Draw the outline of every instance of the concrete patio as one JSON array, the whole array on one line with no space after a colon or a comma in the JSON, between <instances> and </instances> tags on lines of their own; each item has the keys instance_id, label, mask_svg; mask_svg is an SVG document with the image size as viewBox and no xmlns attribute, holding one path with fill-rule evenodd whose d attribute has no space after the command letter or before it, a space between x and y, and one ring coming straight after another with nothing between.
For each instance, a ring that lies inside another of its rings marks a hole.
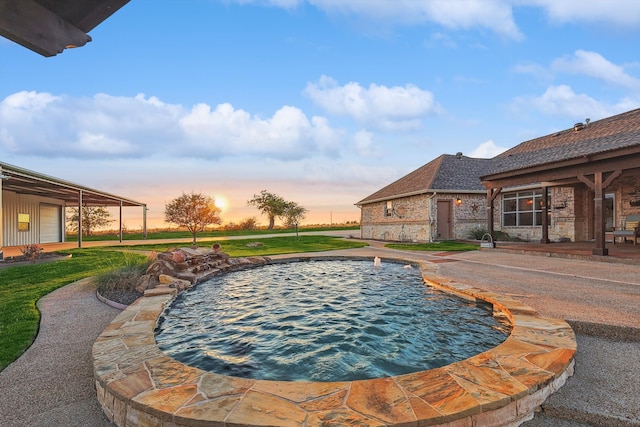
<instances>
[{"instance_id":1,"label":"concrete patio","mask_svg":"<svg viewBox=\"0 0 640 427\"><path fill-rule=\"evenodd\" d=\"M563 388L543 405L544 411L526 424L527 427L554 426L572 427L593 425L640 426L640 385L637 380L640 376L640 302L640 265L614 262L595 262L589 259L571 259L546 255L503 252L499 245L498 249L462 253L431 253L402 251L401 257L434 263L440 276L519 299L545 316L566 319L577 333L576 373ZM38 305L42 313L41 329L36 341L23 356L0 373L0 426L111 426L101 411L95 395L90 353L93 341L120 311L100 303L95 297L94 289L85 280L64 287L43 298ZM381 242L371 242L371 247L337 252L357 256L399 256L397 251L383 248Z\"/></svg>"}]
</instances>

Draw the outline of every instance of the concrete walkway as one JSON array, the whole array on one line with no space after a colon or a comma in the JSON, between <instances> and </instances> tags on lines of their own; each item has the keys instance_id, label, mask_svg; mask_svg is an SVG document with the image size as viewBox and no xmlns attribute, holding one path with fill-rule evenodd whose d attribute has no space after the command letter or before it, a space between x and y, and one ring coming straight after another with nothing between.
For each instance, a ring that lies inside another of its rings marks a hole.
<instances>
[{"instance_id":1,"label":"concrete walkway","mask_svg":"<svg viewBox=\"0 0 640 427\"><path fill-rule=\"evenodd\" d=\"M391 257L433 262L433 274L493 291L515 296L545 316L564 318L575 326L579 347L576 359L576 373L560 391L549 399L542 414L526 424L527 427L558 426L563 427L597 426L640 426L640 323L640 266L605 263L483 251L436 254L385 249L380 242L370 242L372 246L366 248L335 251L335 255ZM39 304L42 315L41 329L32 347L19 359L0 373L0 426L110 426L99 407L95 395L90 354L93 341L119 311L99 302L95 297L95 291L85 280L66 286L44 297Z\"/></svg>"},{"instance_id":2,"label":"concrete walkway","mask_svg":"<svg viewBox=\"0 0 640 427\"><path fill-rule=\"evenodd\" d=\"M0 426L9 427L45 426L50 427L90 427L113 426L103 414L96 397L91 356L91 348L96 338L120 311L97 300L94 287L86 279L65 286L43 297L38 303L42 318L38 335L31 347L16 361L0 372Z\"/></svg>"}]
</instances>

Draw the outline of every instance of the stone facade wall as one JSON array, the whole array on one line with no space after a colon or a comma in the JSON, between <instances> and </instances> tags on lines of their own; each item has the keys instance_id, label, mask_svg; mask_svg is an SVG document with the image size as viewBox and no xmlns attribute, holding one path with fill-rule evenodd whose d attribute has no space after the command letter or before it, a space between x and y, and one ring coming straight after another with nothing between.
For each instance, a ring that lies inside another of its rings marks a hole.
<instances>
[{"instance_id":1,"label":"stone facade wall","mask_svg":"<svg viewBox=\"0 0 640 427\"><path fill-rule=\"evenodd\" d=\"M554 241L587 241L593 239L594 230L594 192L585 185L576 185L578 186L553 187L549 189L550 202L549 207L550 216L549 233L549 240ZM616 179L609 187L605 189L605 193L613 193L615 197L615 210L614 227L622 227L625 217L631 214L640 214L640 180L636 177L630 176ZM511 236L530 241L540 240L542 236L542 227L508 227L502 226L502 198L498 197L494 203L494 229L503 231Z\"/></svg>"},{"instance_id":2,"label":"stone facade wall","mask_svg":"<svg viewBox=\"0 0 640 427\"><path fill-rule=\"evenodd\" d=\"M436 235L437 225L437 201L450 200L453 206L452 223L452 239L468 239L471 231L480 228L486 228L486 198L484 194L435 194L431 193L395 199L392 203L391 215L385 215L388 202L379 202L363 205L361 209L361 238L368 239L391 241L426 242L439 239ZM459 198L461 202L459 205L454 202Z\"/></svg>"},{"instance_id":3,"label":"stone facade wall","mask_svg":"<svg viewBox=\"0 0 640 427\"><path fill-rule=\"evenodd\" d=\"M615 207L616 217L615 227L622 227L624 219L627 215L640 214L640 180L634 177L623 177L615 181L614 184L617 184L615 188L616 192L616 205Z\"/></svg>"}]
</instances>

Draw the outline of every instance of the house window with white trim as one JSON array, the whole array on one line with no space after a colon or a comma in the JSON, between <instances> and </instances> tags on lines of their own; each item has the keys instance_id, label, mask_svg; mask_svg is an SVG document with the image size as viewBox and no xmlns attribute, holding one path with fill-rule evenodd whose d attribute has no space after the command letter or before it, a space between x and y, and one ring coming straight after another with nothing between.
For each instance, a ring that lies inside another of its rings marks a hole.
<instances>
[{"instance_id":1,"label":"house window with white trim","mask_svg":"<svg viewBox=\"0 0 640 427\"><path fill-rule=\"evenodd\" d=\"M502 200L502 222L504 227L531 226L542 226L542 221L543 203L541 190L531 190L511 193L505 193Z\"/></svg>"}]
</instances>

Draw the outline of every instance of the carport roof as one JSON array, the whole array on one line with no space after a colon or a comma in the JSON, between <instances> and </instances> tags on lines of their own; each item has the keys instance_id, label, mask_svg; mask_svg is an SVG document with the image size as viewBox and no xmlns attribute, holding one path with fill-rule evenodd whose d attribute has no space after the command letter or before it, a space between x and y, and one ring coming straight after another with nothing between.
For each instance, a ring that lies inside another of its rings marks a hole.
<instances>
[{"instance_id":1,"label":"carport roof","mask_svg":"<svg viewBox=\"0 0 640 427\"><path fill-rule=\"evenodd\" d=\"M92 39L87 33L105 20L130 0L0 0L0 35L44 56L51 57L61 52L66 48L83 46Z\"/></svg>"},{"instance_id":2,"label":"carport roof","mask_svg":"<svg viewBox=\"0 0 640 427\"><path fill-rule=\"evenodd\" d=\"M0 176L2 180L2 190L8 190L16 193L46 197L63 200L68 204L78 204L81 191L82 193L82 204L89 206L146 206L146 204L91 188L52 177L15 166L0 162Z\"/></svg>"}]
</instances>

